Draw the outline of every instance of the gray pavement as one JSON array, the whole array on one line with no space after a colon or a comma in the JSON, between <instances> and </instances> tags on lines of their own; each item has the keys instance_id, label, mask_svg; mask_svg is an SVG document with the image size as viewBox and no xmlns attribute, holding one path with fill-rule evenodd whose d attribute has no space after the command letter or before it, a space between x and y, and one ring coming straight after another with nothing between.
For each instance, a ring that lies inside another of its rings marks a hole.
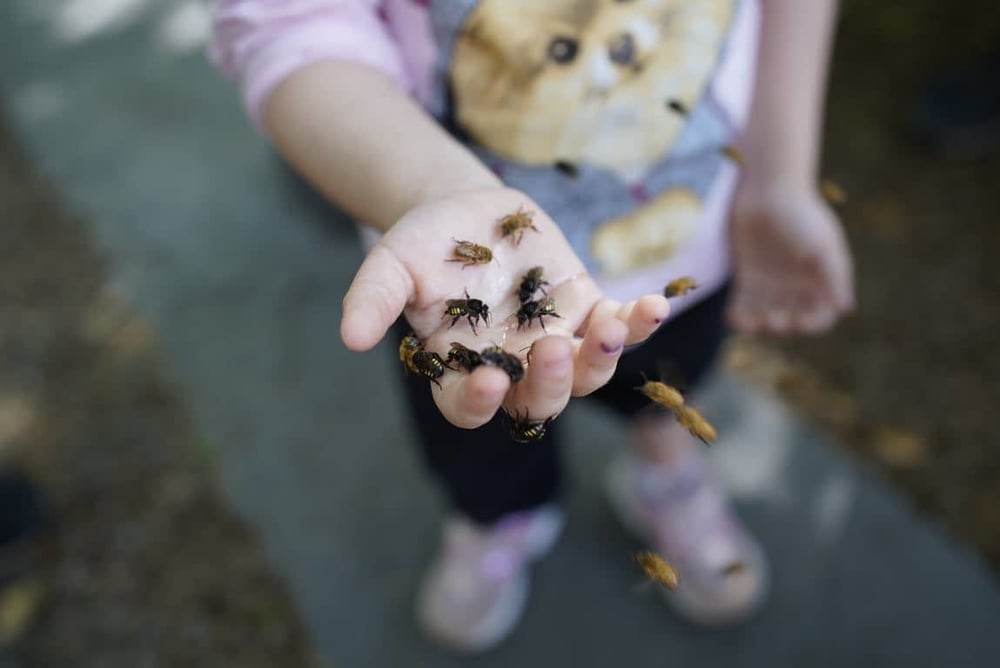
<instances>
[{"instance_id":1,"label":"gray pavement","mask_svg":"<svg viewBox=\"0 0 1000 668\"><path fill-rule=\"evenodd\" d=\"M468 663L443 656L421 640L411 619L411 599L422 568L434 548L442 505L418 465L401 412L401 395L390 379L391 349L352 355L338 342L339 300L361 256L348 223L312 205L285 177L266 145L242 118L236 94L205 62L199 41L204 25L200 2L160 0L8 0L0 5L0 89L6 113L31 160L95 231L115 286L154 326L170 372L187 398L228 498L261 535L275 568L287 579L320 653L343 666L567 666L653 665L714 666L972 666L1000 657L1000 590L978 557L908 508L893 491L833 450L825 438L774 401L730 378L718 377L703 398L723 437L712 453L751 527L761 535L773 558L776 591L762 617L732 632L700 632L675 619L654 596L635 594L636 572L627 555L637 545L617 528L600 495L601 471L618 446L620 424L579 407L567 412L571 480L569 528L552 556L538 567L534 594L522 627L502 650Z\"/></svg>"}]
</instances>

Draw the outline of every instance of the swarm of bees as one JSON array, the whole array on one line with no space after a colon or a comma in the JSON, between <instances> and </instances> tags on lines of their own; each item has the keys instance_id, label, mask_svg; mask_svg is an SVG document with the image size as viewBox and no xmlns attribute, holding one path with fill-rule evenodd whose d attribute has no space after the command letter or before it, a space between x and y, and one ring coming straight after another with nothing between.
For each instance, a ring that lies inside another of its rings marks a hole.
<instances>
[{"instance_id":1,"label":"swarm of bees","mask_svg":"<svg viewBox=\"0 0 1000 668\"><path fill-rule=\"evenodd\" d=\"M651 580L671 590L675 590L678 586L680 581L678 573L675 567L668 563L663 557L656 553L648 550L643 550L635 553L633 558Z\"/></svg>"},{"instance_id":2,"label":"swarm of bees","mask_svg":"<svg viewBox=\"0 0 1000 668\"><path fill-rule=\"evenodd\" d=\"M465 292L465 299L455 299L447 300L445 313L442 317L452 317L450 328L454 326L458 320L464 316L467 317L471 328L474 334L476 334L476 325L481 319L488 327L490 323L489 307L482 300L470 298L467 289Z\"/></svg>"},{"instance_id":3,"label":"swarm of bees","mask_svg":"<svg viewBox=\"0 0 1000 668\"><path fill-rule=\"evenodd\" d=\"M684 276L670 281L666 286L664 290L664 296L670 298L682 296L699 287L694 278L688 276Z\"/></svg>"},{"instance_id":4,"label":"swarm of bees","mask_svg":"<svg viewBox=\"0 0 1000 668\"><path fill-rule=\"evenodd\" d=\"M498 221L500 229L501 235L504 238L510 237L514 246L518 246L522 239L524 232L529 229L540 232L533 222L533 214L529 211L520 208L515 212L504 216Z\"/></svg>"},{"instance_id":5,"label":"swarm of bees","mask_svg":"<svg viewBox=\"0 0 1000 668\"><path fill-rule=\"evenodd\" d=\"M717 431L711 423L695 409L685 403L682 393L675 388L660 381L652 381L644 379L644 384L636 388L652 401L671 411L679 423L693 435L707 445L715 441L717 437Z\"/></svg>"}]
</instances>

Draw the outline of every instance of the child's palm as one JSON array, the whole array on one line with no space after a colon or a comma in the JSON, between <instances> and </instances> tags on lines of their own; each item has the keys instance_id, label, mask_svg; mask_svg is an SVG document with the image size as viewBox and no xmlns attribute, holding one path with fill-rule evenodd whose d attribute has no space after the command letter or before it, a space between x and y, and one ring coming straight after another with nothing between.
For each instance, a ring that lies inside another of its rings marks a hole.
<instances>
[{"instance_id":1,"label":"child's palm","mask_svg":"<svg viewBox=\"0 0 1000 668\"><path fill-rule=\"evenodd\" d=\"M447 372L434 396L445 417L460 427L476 427L488 421L503 402L510 410L527 411L537 420L560 412L571 395L587 394L606 382L614 371L622 346L644 340L666 315L668 307L664 298L652 295L625 305L605 299L555 224L523 194L507 189L494 189L460 195L414 208L387 232L363 264L344 300L343 338L350 348L364 351L377 343L402 311L428 348L444 356L453 340L478 350L494 343L521 357L533 343L531 362L524 380L512 388L504 372L491 368L479 368L471 375ZM545 332L536 319L520 328L515 315L520 305L517 293L521 278L534 266L541 266L559 317L545 317ZM478 324L474 335L465 317L451 327L452 317L444 317L447 300L464 298L465 293L488 304L492 321ZM518 245L512 236L502 237L497 220L521 208L532 213L536 230L525 229ZM452 262L457 239L488 246L494 255L490 262L464 267L462 262Z\"/></svg>"}]
</instances>

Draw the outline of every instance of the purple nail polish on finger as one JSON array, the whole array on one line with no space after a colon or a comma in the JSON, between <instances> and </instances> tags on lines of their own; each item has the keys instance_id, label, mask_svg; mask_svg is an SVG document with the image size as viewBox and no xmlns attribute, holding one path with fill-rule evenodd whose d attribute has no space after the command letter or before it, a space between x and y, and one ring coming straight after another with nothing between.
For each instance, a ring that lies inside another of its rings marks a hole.
<instances>
[{"instance_id":1,"label":"purple nail polish on finger","mask_svg":"<svg viewBox=\"0 0 1000 668\"><path fill-rule=\"evenodd\" d=\"M619 352L623 346L621 345L614 346L610 346L604 343L601 343L601 347L604 352L608 354L611 354Z\"/></svg>"}]
</instances>

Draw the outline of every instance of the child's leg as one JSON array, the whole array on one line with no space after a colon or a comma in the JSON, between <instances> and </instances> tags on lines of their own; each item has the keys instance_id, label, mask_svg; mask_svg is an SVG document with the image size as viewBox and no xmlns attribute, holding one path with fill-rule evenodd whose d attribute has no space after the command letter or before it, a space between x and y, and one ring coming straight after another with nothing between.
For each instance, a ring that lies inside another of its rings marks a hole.
<instances>
[{"instance_id":1,"label":"child's leg","mask_svg":"<svg viewBox=\"0 0 1000 668\"><path fill-rule=\"evenodd\" d=\"M725 286L674 319L670 320L643 345L623 355L612 381L593 395L623 415L635 418L637 454L650 461L669 462L694 445L693 441L668 413L650 405L649 399L635 389L643 383L643 377L672 384L680 383L685 394L696 386L711 366L727 333L724 316L729 289ZM667 378L660 378L661 371L669 374Z\"/></svg>"},{"instance_id":2,"label":"child's leg","mask_svg":"<svg viewBox=\"0 0 1000 668\"><path fill-rule=\"evenodd\" d=\"M528 564L548 552L562 528L562 514L550 504L556 500L560 479L555 437L556 425L549 427L543 440L527 444L513 442L500 415L477 430L458 429L444 419L434 403L427 380L410 374L404 376L405 394L424 460L443 486L451 506L443 527L441 547L425 575L417 599L417 620L425 632L436 641L452 649L469 652L483 651L497 644L512 631L521 616L528 594ZM395 334L401 338L409 331L402 320L395 325Z\"/></svg>"},{"instance_id":3,"label":"child's leg","mask_svg":"<svg viewBox=\"0 0 1000 668\"><path fill-rule=\"evenodd\" d=\"M556 501L560 484L559 460L556 445L557 424L550 425L543 440L529 444L517 444L510 437L502 415L498 413L490 423L476 430L460 429L445 420L435 405L426 379L412 374L406 374L400 364L406 399L417 434L417 441L425 462L441 483L453 509L480 524L489 524L506 515L535 508ZM398 340L410 330L402 319L393 327Z\"/></svg>"},{"instance_id":4,"label":"child's leg","mask_svg":"<svg viewBox=\"0 0 1000 668\"><path fill-rule=\"evenodd\" d=\"M623 356L614 380L600 392L600 398L633 420L632 442L636 456L620 456L609 472L609 490L613 504L627 527L642 536L678 568L682 586L667 599L685 616L697 622L712 625L742 620L759 608L767 593L768 569L762 549L734 515L721 488L713 478L704 457L704 446L685 430L665 411L653 409L648 399L634 388L642 382L642 373L656 379L662 366L681 377L684 385L692 388L710 367L725 336L723 316L727 293L724 288L668 323L642 347Z\"/></svg>"}]
</instances>

